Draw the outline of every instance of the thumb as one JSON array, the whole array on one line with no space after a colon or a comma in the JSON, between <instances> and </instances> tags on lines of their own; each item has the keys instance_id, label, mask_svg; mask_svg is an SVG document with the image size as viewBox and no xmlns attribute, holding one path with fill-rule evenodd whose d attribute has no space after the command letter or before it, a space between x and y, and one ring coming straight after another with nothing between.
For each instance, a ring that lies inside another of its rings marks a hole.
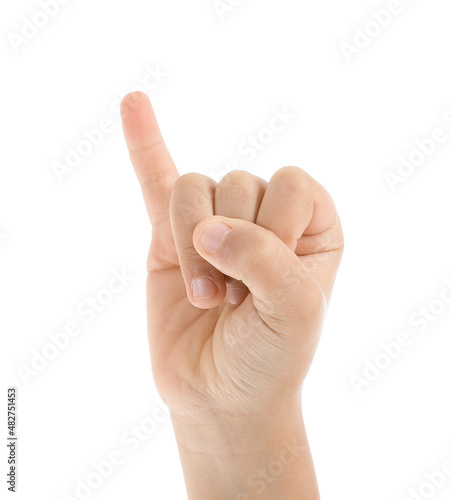
<instances>
[{"instance_id":1,"label":"thumb","mask_svg":"<svg viewBox=\"0 0 451 500\"><path fill-rule=\"evenodd\" d=\"M196 227L193 236L193 241L196 251L207 261L224 274L241 281L249 288L255 308L262 315L262 319L270 326L275 326L276 331L293 324L299 325L299 321L310 322L313 315L316 319L322 314L325 302L325 298L321 287L305 268L297 255L281 240L272 232L253 223L244 220L219 216L214 216L203 220Z\"/></svg>"}]
</instances>

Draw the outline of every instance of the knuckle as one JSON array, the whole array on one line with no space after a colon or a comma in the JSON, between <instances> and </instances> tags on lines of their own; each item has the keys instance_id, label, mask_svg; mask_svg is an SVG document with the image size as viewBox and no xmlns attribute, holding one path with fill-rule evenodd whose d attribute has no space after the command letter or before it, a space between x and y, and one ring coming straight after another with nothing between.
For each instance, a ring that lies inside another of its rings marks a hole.
<instances>
[{"instance_id":1,"label":"knuckle","mask_svg":"<svg viewBox=\"0 0 451 500\"><path fill-rule=\"evenodd\" d=\"M203 186L210 186L214 184L214 180L202 174L192 172L184 174L177 178L175 182L173 187L173 191L176 192L180 190L184 191L188 188L199 188Z\"/></svg>"},{"instance_id":2,"label":"knuckle","mask_svg":"<svg viewBox=\"0 0 451 500\"><path fill-rule=\"evenodd\" d=\"M264 262L274 264L274 261L277 260L278 256L274 254L274 241L272 235L266 230L262 228L256 228L252 238L252 245L250 245L249 251L252 257L252 259L260 262Z\"/></svg>"},{"instance_id":3,"label":"knuckle","mask_svg":"<svg viewBox=\"0 0 451 500\"><path fill-rule=\"evenodd\" d=\"M270 242L268 241L271 237L270 232L262 227L256 226L253 228L255 229L254 233L252 237L252 244L256 251L261 252L266 251L270 249Z\"/></svg>"},{"instance_id":4,"label":"knuckle","mask_svg":"<svg viewBox=\"0 0 451 500\"><path fill-rule=\"evenodd\" d=\"M278 170L273 176L271 180L275 180L284 184L290 187L303 190L308 189L311 184L312 179L304 170L298 167L292 166L287 166Z\"/></svg>"},{"instance_id":5,"label":"knuckle","mask_svg":"<svg viewBox=\"0 0 451 500\"><path fill-rule=\"evenodd\" d=\"M218 184L216 188L216 192L232 190L237 190L241 192L249 193L253 193L260 185L260 181L257 177L252 174L248 172L239 170L235 170L225 175Z\"/></svg>"},{"instance_id":6,"label":"knuckle","mask_svg":"<svg viewBox=\"0 0 451 500\"><path fill-rule=\"evenodd\" d=\"M223 177L219 183L220 184L239 183L245 183L249 181L251 179L255 178L255 176L248 172L241 170L235 170L228 173Z\"/></svg>"},{"instance_id":7,"label":"knuckle","mask_svg":"<svg viewBox=\"0 0 451 500\"><path fill-rule=\"evenodd\" d=\"M185 217L207 209L211 207L214 190L216 184L214 180L201 174L195 173L188 173L179 177L174 184L171 195L171 207L175 212L184 214Z\"/></svg>"}]
</instances>

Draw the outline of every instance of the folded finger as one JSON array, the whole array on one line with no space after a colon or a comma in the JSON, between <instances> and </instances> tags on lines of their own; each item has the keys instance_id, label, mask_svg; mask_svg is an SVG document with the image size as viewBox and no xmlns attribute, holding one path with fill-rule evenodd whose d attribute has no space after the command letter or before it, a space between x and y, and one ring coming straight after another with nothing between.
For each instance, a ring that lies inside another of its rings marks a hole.
<instances>
[{"instance_id":1,"label":"folded finger","mask_svg":"<svg viewBox=\"0 0 451 500\"><path fill-rule=\"evenodd\" d=\"M223 301L226 293L226 288L224 280L224 275L198 254L193 243L193 233L196 226L203 220L214 215L214 195L216 184L215 180L200 174L192 173L180 176L173 187L170 203L170 218L177 252L182 273L185 282L187 295L191 303L199 308L208 309L215 307Z\"/></svg>"}]
</instances>

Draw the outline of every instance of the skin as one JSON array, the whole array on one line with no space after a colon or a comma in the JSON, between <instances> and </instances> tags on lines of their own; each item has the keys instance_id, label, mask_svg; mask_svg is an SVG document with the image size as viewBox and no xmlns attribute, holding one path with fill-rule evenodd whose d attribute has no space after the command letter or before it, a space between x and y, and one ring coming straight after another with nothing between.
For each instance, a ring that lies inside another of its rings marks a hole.
<instances>
[{"instance_id":1,"label":"skin","mask_svg":"<svg viewBox=\"0 0 451 500\"><path fill-rule=\"evenodd\" d=\"M196 172L180 176L164 143L151 105L145 93L135 92L124 97L121 107L124 134L134 168L139 181L152 227L152 239L148 260L147 303L152 370L157 387L171 414L190 500L317 499L319 492L302 416L302 387L316 349L343 248L342 228L333 201L325 189L300 168L288 166L277 171L269 182L243 171L230 172L219 183Z\"/></svg>"}]
</instances>

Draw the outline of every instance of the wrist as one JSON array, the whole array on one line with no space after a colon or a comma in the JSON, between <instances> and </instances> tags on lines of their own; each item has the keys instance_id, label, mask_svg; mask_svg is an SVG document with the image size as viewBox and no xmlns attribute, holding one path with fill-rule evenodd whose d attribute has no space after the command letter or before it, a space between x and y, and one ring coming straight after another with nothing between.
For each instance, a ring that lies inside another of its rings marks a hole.
<instances>
[{"instance_id":1,"label":"wrist","mask_svg":"<svg viewBox=\"0 0 451 500\"><path fill-rule=\"evenodd\" d=\"M304 427L301 407L297 407L260 414L237 414L225 411L210 413L183 415L171 413L171 417L177 442L179 446L191 452L209 456L213 461L217 455L225 460L228 456L232 461L237 456L242 457L273 450L280 442L282 438L292 436L294 432Z\"/></svg>"},{"instance_id":2,"label":"wrist","mask_svg":"<svg viewBox=\"0 0 451 500\"><path fill-rule=\"evenodd\" d=\"M180 419L178 415L172 418L190 500L213 498L220 500L282 499L299 498L303 500L319 499L317 485L302 416L301 405L287 409L264 414L248 415L234 415L223 413L206 416L196 422L192 419Z\"/></svg>"}]
</instances>

